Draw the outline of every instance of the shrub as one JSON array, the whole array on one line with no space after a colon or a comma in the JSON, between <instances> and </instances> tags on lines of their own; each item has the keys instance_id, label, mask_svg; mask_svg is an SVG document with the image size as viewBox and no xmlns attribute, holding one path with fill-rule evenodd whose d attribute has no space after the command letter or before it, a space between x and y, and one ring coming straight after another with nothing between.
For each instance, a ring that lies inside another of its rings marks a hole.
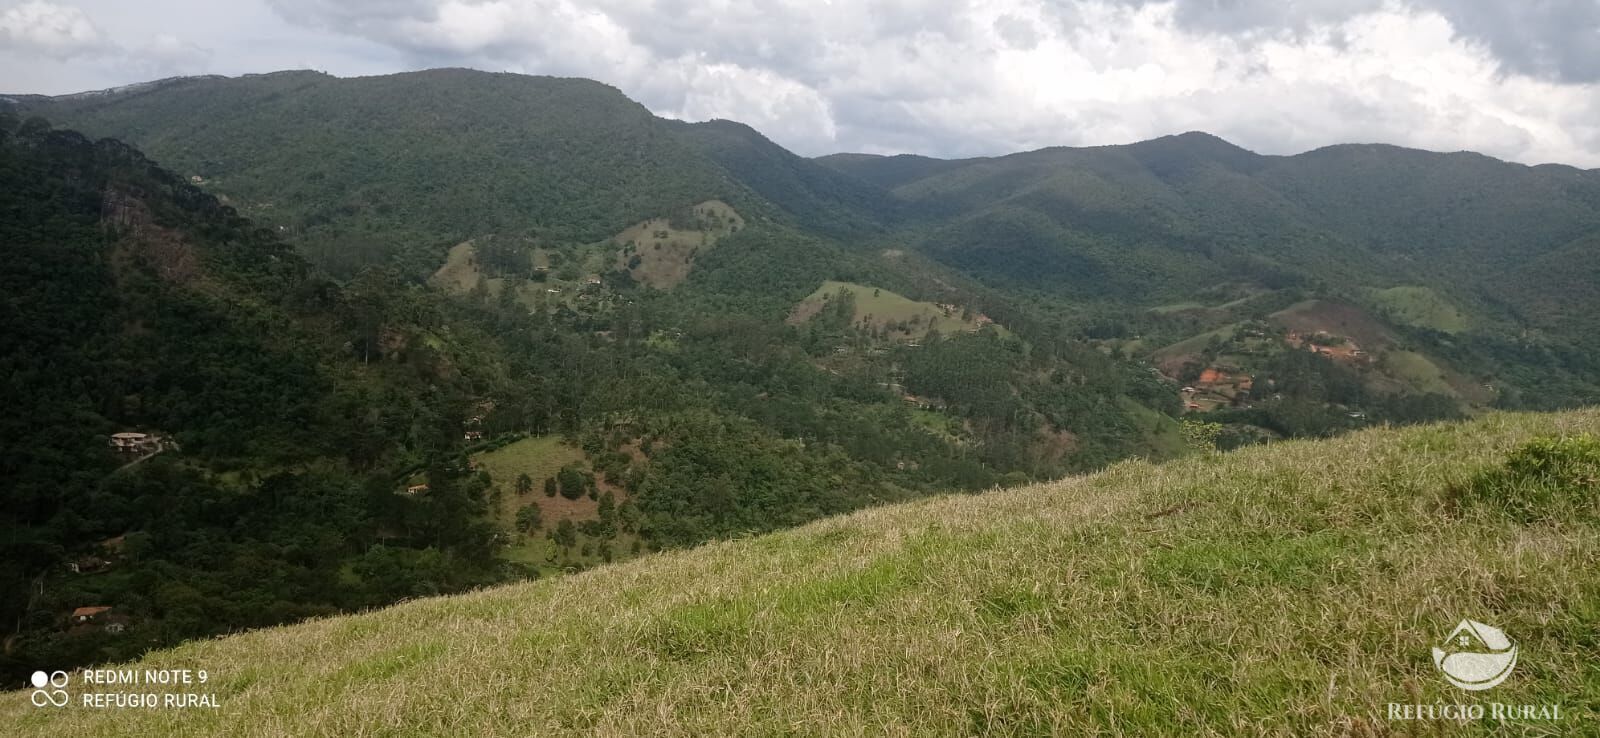
<instances>
[{"instance_id":1,"label":"shrub","mask_svg":"<svg viewBox=\"0 0 1600 738\"><path fill-rule=\"evenodd\" d=\"M525 533L537 530L542 527L542 514L538 505L530 504L519 509L516 514L516 525L518 529Z\"/></svg>"},{"instance_id":2,"label":"shrub","mask_svg":"<svg viewBox=\"0 0 1600 738\"><path fill-rule=\"evenodd\" d=\"M1567 518L1595 514L1600 495L1600 438L1587 434L1577 436L1534 439L1513 451L1502 466L1480 472L1460 492L1465 503L1488 506L1522 522Z\"/></svg>"}]
</instances>

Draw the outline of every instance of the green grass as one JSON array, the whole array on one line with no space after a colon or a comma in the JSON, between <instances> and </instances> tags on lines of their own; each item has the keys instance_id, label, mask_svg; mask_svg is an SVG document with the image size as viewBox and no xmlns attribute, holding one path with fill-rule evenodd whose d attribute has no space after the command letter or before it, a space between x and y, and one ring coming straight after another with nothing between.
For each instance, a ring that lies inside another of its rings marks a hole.
<instances>
[{"instance_id":1,"label":"green grass","mask_svg":"<svg viewBox=\"0 0 1600 738\"><path fill-rule=\"evenodd\" d=\"M522 439L495 450L475 455L478 468L491 474L492 486L500 490L500 505L493 512L497 523L507 531L515 531L515 515L520 508L529 504L540 505L547 530L553 528L560 518L569 516L580 507L585 514L582 518L592 518L594 504L588 500L570 501L558 495L552 499L543 493L543 482L557 473L563 465L584 461L585 456L582 450L565 444L559 436L549 435ZM548 563L551 554L560 550L540 530L528 535L515 537L512 544L500 550L502 558L523 564L540 565ZM515 489L516 480L521 473L527 473L533 482L532 492L519 496Z\"/></svg>"},{"instance_id":2,"label":"green grass","mask_svg":"<svg viewBox=\"0 0 1600 738\"><path fill-rule=\"evenodd\" d=\"M525 472L533 479L536 485L542 483L544 479L555 475L563 465L584 460L583 450L567 445L560 436L548 435L524 438L495 450L475 455L474 459L481 469L488 472L497 486L502 486L511 491L517 476Z\"/></svg>"},{"instance_id":3,"label":"green grass","mask_svg":"<svg viewBox=\"0 0 1600 738\"><path fill-rule=\"evenodd\" d=\"M1151 356L1158 360L1167 360L1192 354L1197 354L1205 350L1210 344L1213 339L1224 342L1228 341L1233 338L1239 329L1238 324L1229 324L1216 329L1195 335L1157 350Z\"/></svg>"},{"instance_id":4,"label":"green grass","mask_svg":"<svg viewBox=\"0 0 1600 738\"><path fill-rule=\"evenodd\" d=\"M1422 327L1449 333L1459 333L1470 327L1467 317L1453 305L1431 288L1416 286L1403 286L1372 291L1371 298L1375 305L1389 314L1393 320L1401 324Z\"/></svg>"},{"instance_id":5,"label":"green grass","mask_svg":"<svg viewBox=\"0 0 1600 738\"><path fill-rule=\"evenodd\" d=\"M596 270L619 268L628 270L636 282L658 288L670 288L685 281L697 257L714 247L717 241L744 226L744 219L730 206L718 199L695 204L691 209L697 216L703 228L678 229L672 227L667 218L658 218L635 224L607 241L603 263L597 265Z\"/></svg>"},{"instance_id":6,"label":"green grass","mask_svg":"<svg viewBox=\"0 0 1600 738\"><path fill-rule=\"evenodd\" d=\"M1408 351L1392 351L1385 354L1381 362L1381 368L1388 374L1406 383L1416 390L1456 396L1457 392L1446 380L1446 376L1440 367L1422 354Z\"/></svg>"},{"instance_id":7,"label":"green grass","mask_svg":"<svg viewBox=\"0 0 1600 738\"><path fill-rule=\"evenodd\" d=\"M1149 451L1152 458L1164 459L1177 457L1187 453L1187 445L1183 437L1180 424L1174 419L1127 398L1119 398L1119 404L1139 429L1145 446Z\"/></svg>"},{"instance_id":8,"label":"green grass","mask_svg":"<svg viewBox=\"0 0 1600 738\"><path fill-rule=\"evenodd\" d=\"M149 655L140 667L208 669L217 710L34 709L23 691L0 696L0 721L22 736L315 735L1191 735L1582 734L1600 717L1600 515L1593 486L1593 441L1528 442L1600 433L1600 409L1547 415L1490 414L1465 424L1360 432L1329 441L1282 443L1156 465L1135 461L1055 483L874 508L780 533L639 559L578 574L189 644ZM1460 692L1436 672L1429 651L1464 617L1504 628L1523 654L1509 680L1487 693ZM1389 723L1386 703L1482 703L1561 704L1562 723ZM1542 515L1527 513L1544 499L1561 501Z\"/></svg>"},{"instance_id":9,"label":"green grass","mask_svg":"<svg viewBox=\"0 0 1600 738\"><path fill-rule=\"evenodd\" d=\"M978 330L981 326L975 319L963 319L960 307L948 314L938 304L913 300L897 293L868 285L829 280L803 300L796 314L809 316L819 309L825 300L834 298L843 291L853 294L855 299L854 321L868 320L873 326L884 326L892 323L918 321L903 332L895 332L895 338L918 339L926 336L931 327L944 335Z\"/></svg>"}]
</instances>

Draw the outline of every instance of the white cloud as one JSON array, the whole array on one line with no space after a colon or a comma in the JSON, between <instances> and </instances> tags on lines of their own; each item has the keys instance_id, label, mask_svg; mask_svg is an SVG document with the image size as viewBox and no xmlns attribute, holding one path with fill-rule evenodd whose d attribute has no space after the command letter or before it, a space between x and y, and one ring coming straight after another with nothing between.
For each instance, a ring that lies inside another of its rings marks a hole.
<instances>
[{"instance_id":1,"label":"white cloud","mask_svg":"<svg viewBox=\"0 0 1600 738\"><path fill-rule=\"evenodd\" d=\"M748 0L253 0L219 11L201 0L150 0L134 11L119 0L82 0L125 53L147 60L121 71L131 83L158 63L187 74L218 64L239 72L306 66L304 39L315 39L317 67L366 73L454 65L502 71L591 77L614 85L660 114L687 119L722 117L747 123L803 154L850 150L958 156L1000 153L1043 146L1120 143L1196 128L1263 152L1284 153L1348 141L1383 142L1441 150L1470 149L1513 160L1600 166L1600 82L1586 72L1600 39L1589 0L1541 0L1539 13L1512 20L1490 0L1316 0L1288 4L1271 0ZM79 11L34 0L0 14L7 40L28 29L59 28L38 38L111 40ZM178 30L228 53L216 57L184 41L156 39L151 26ZM61 41L54 48L89 48L84 41Z\"/></svg>"},{"instance_id":2,"label":"white cloud","mask_svg":"<svg viewBox=\"0 0 1600 738\"><path fill-rule=\"evenodd\" d=\"M1064 3L1041 0L880 0L876 2L617 0L465 0L380 2L368 13L348 1L331 12L325 0L274 0L287 17L317 22L400 48L419 66L450 63L589 77L612 83L663 115L693 119L720 117L746 122L806 154L853 150L975 156L1043 146L1125 142L1191 129L1208 130L1256 149L1280 154L1350 140L1388 142L1434 149L1475 149L1508 159L1600 165L1593 124L1600 86L1554 81L1506 70L1487 43L1464 33L1442 11L1384 2L1302 4L1292 11L1277 3L1237 3L1224 14L1193 3L1116 0Z\"/></svg>"},{"instance_id":3,"label":"white cloud","mask_svg":"<svg viewBox=\"0 0 1600 738\"><path fill-rule=\"evenodd\" d=\"M66 59L77 55L103 53L110 45L100 30L80 8L37 0L33 0L0 12L0 37L8 49L39 53L58 59Z\"/></svg>"}]
</instances>

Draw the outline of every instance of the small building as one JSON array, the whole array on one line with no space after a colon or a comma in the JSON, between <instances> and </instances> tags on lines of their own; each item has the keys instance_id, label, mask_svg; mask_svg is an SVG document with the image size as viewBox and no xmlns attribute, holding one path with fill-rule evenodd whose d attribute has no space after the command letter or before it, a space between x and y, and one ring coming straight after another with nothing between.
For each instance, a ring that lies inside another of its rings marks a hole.
<instances>
[{"instance_id":1,"label":"small building","mask_svg":"<svg viewBox=\"0 0 1600 738\"><path fill-rule=\"evenodd\" d=\"M469 430L464 433L464 440L469 441L483 440L483 432L476 430Z\"/></svg>"},{"instance_id":2,"label":"small building","mask_svg":"<svg viewBox=\"0 0 1600 738\"><path fill-rule=\"evenodd\" d=\"M126 453L138 453L150 450L156 445L156 441L150 434L139 432L121 432L110 435L110 445L115 451Z\"/></svg>"},{"instance_id":3,"label":"small building","mask_svg":"<svg viewBox=\"0 0 1600 738\"><path fill-rule=\"evenodd\" d=\"M429 485L425 483L421 484L417 484L408 486L405 491L405 495L413 496L428 491Z\"/></svg>"},{"instance_id":4,"label":"small building","mask_svg":"<svg viewBox=\"0 0 1600 738\"><path fill-rule=\"evenodd\" d=\"M93 573L105 570L110 567L111 562L103 558L92 556L86 556L68 563L68 569L74 573Z\"/></svg>"},{"instance_id":5,"label":"small building","mask_svg":"<svg viewBox=\"0 0 1600 738\"><path fill-rule=\"evenodd\" d=\"M71 615L71 620L73 624L77 625L94 623L111 611L113 607L107 606L87 606L75 609Z\"/></svg>"}]
</instances>

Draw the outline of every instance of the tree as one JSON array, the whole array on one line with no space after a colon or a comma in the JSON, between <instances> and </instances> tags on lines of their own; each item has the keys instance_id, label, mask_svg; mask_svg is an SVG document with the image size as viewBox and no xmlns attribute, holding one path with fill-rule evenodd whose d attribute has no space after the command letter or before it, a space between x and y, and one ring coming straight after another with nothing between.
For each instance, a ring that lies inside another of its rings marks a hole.
<instances>
[{"instance_id":1,"label":"tree","mask_svg":"<svg viewBox=\"0 0 1600 738\"><path fill-rule=\"evenodd\" d=\"M533 487L533 481L530 475L525 472L516 477L515 488L518 495L524 495L531 491Z\"/></svg>"},{"instance_id":2,"label":"tree","mask_svg":"<svg viewBox=\"0 0 1600 738\"><path fill-rule=\"evenodd\" d=\"M542 510L535 504L528 504L517 511L515 520L517 528L523 532L528 533L540 529L542 525Z\"/></svg>"},{"instance_id":3,"label":"tree","mask_svg":"<svg viewBox=\"0 0 1600 738\"><path fill-rule=\"evenodd\" d=\"M569 549L576 545L577 540L575 527L569 519L563 519L558 524L555 530L552 534L552 538L560 547Z\"/></svg>"},{"instance_id":4,"label":"tree","mask_svg":"<svg viewBox=\"0 0 1600 738\"><path fill-rule=\"evenodd\" d=\"M554 497L557 492L557 481L555 477L549 477L544 480L543 486L544 494L548 497Z\"/></svg>"},{"instance_id":5,"label":"tree","mask_svg":"<svg viewBox=\"0 0 1600 738\"><path fill-rule=\"evenodd\" d=\"M562 468L558 473L557 477L562 496L572 500L577 500L587 492L589 484L585 474L575 466L569 465Z\"/></svg>"}]
</instances>

